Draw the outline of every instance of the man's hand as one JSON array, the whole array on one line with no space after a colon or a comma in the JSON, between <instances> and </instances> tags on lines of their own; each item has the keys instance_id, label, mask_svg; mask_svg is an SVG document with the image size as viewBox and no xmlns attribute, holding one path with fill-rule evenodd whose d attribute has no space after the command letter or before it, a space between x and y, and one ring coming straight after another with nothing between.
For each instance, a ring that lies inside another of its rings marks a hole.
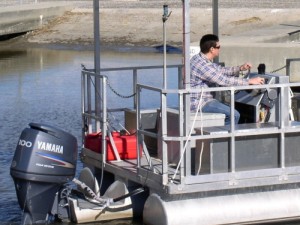
<instances>
[{"instance_id":1,"label":"man's hand","mask_svg":"<svg viewBox=\"0 0 300 225\"><path fill-rule=\"evenodd\" d=\"M256 78L252 78L248 80L248 83L251 85L259 85L264 84L265 80L264 82L264 78L258 77L254 77Z\"/></svg>"},{"instance_id":2,"label":"man's hand","mask_svg":"<svg viewBox=\"0 0 300 225\"><path fill-rule=\"evenodd\" d=\"M240 71L244 71L248 70L252 68L252 65L250 63L246 63L240 66Z\"/></svg>"}]
</instances>

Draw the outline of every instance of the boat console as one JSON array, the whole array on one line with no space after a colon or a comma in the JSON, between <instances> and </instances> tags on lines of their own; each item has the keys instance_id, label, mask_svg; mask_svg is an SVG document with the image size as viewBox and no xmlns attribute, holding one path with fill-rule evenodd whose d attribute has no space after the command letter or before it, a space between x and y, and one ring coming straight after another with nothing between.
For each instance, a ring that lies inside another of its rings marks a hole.
<instances>
[{"instance_id":1,"label":"boat console","mask_svg":"<svg viewBox=\"0 0 300 225\"><path fill-rule=\"evenodd\" d=\"M249 90L244 90L238 91L235 95L235 108L239 111L241 116L239 123L244 123L267 122L273 122L279 119L279 113L276 114L276 108L279 104L279 100L278 95L280 91L275 88L263 88L265 89ZM288 83L289 81L289 77L275 74L265 74L251 73L248 75L248 79L258 76L264 78L266 84L271 84Z\"/></svg>"}]
</instances>

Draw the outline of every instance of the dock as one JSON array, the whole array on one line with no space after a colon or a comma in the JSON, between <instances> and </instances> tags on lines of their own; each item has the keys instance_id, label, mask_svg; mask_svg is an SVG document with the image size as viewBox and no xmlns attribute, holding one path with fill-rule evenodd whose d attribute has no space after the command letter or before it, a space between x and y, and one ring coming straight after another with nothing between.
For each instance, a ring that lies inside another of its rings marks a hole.
<instances>
[{"instance_id":1,"label":"dock","mask_svg":"<svg viewBox=\"0 0 300 225\"><path fill-rule=\"evenodd\" d=\"M0 9L0 37L2 37L25 33L29 31L35 30L39 28L44 24L48 22L49 20L61 15L65 12L73 8L71 2L52 2L50 3L26 4L22 4L10 6L2 7Z\"/></svg>"}]
</instances>

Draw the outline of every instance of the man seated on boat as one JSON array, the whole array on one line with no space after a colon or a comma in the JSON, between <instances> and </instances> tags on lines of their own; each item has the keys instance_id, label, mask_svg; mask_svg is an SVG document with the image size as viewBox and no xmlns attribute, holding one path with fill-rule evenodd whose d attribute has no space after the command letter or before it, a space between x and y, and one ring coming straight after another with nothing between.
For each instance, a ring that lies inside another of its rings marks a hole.
<instances>
[{"instance_id":1,"label":"man seated on boat","mask_svg":"<svg viewBox=\"0 0 300 225\"><path fill-rule=\"evenodd\" d=\"M211 87L215 86L216 84L220 86L240 86L264 84L264 78L258 77L247 79L238 77L240 72L248 70L253 66L249 63L244 63L242 66L226 67L213 63L213 59L219 56L221 45L220 45L218 36L211 34L206 34L201 38L200 43L200 53L193 56L190 61L190 66L191 70L190 75L191 88L197 89ZM211 92L204 92L202 93L191 93L191 105L190 107L192 111L196 111L198 108L202 110L202 112L219 113L225 114L225 125L230 125L230 106L220 102L214 98ZM235 120L235 124L237 124L239 120L240 116L239 112L235 109L234 116Z\"/></svg>"}]
</instances>

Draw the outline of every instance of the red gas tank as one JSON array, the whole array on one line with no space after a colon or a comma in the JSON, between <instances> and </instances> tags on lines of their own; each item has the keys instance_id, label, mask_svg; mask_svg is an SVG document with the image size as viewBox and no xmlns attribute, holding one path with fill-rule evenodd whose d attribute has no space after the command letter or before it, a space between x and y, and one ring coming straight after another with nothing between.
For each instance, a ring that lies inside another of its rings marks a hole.
<instances>
[{"instance_id":1,"label":"red gas tank","mask_svg":"<svg viewBox=\"0 0 300 225\"><path fill-rule=\"evenodd\" d=\"M123 135L121 136L119 132L112 132L112 137L118 152L121 159L137 159L136 146L137 139L135 135ZM95 133L87 134L85 138L85 147L93 151L98 153L102 153L102 147L101 143L102 139L102 134L100 131L99 133ZM109 161L113 160L117 160L117 158L114 153L112 145L110 140L109 137L106 137L107 147L107 155L106 159ZM140 149L140 157L142 154L142 149Z\"/></svg>"}]
</instances>

